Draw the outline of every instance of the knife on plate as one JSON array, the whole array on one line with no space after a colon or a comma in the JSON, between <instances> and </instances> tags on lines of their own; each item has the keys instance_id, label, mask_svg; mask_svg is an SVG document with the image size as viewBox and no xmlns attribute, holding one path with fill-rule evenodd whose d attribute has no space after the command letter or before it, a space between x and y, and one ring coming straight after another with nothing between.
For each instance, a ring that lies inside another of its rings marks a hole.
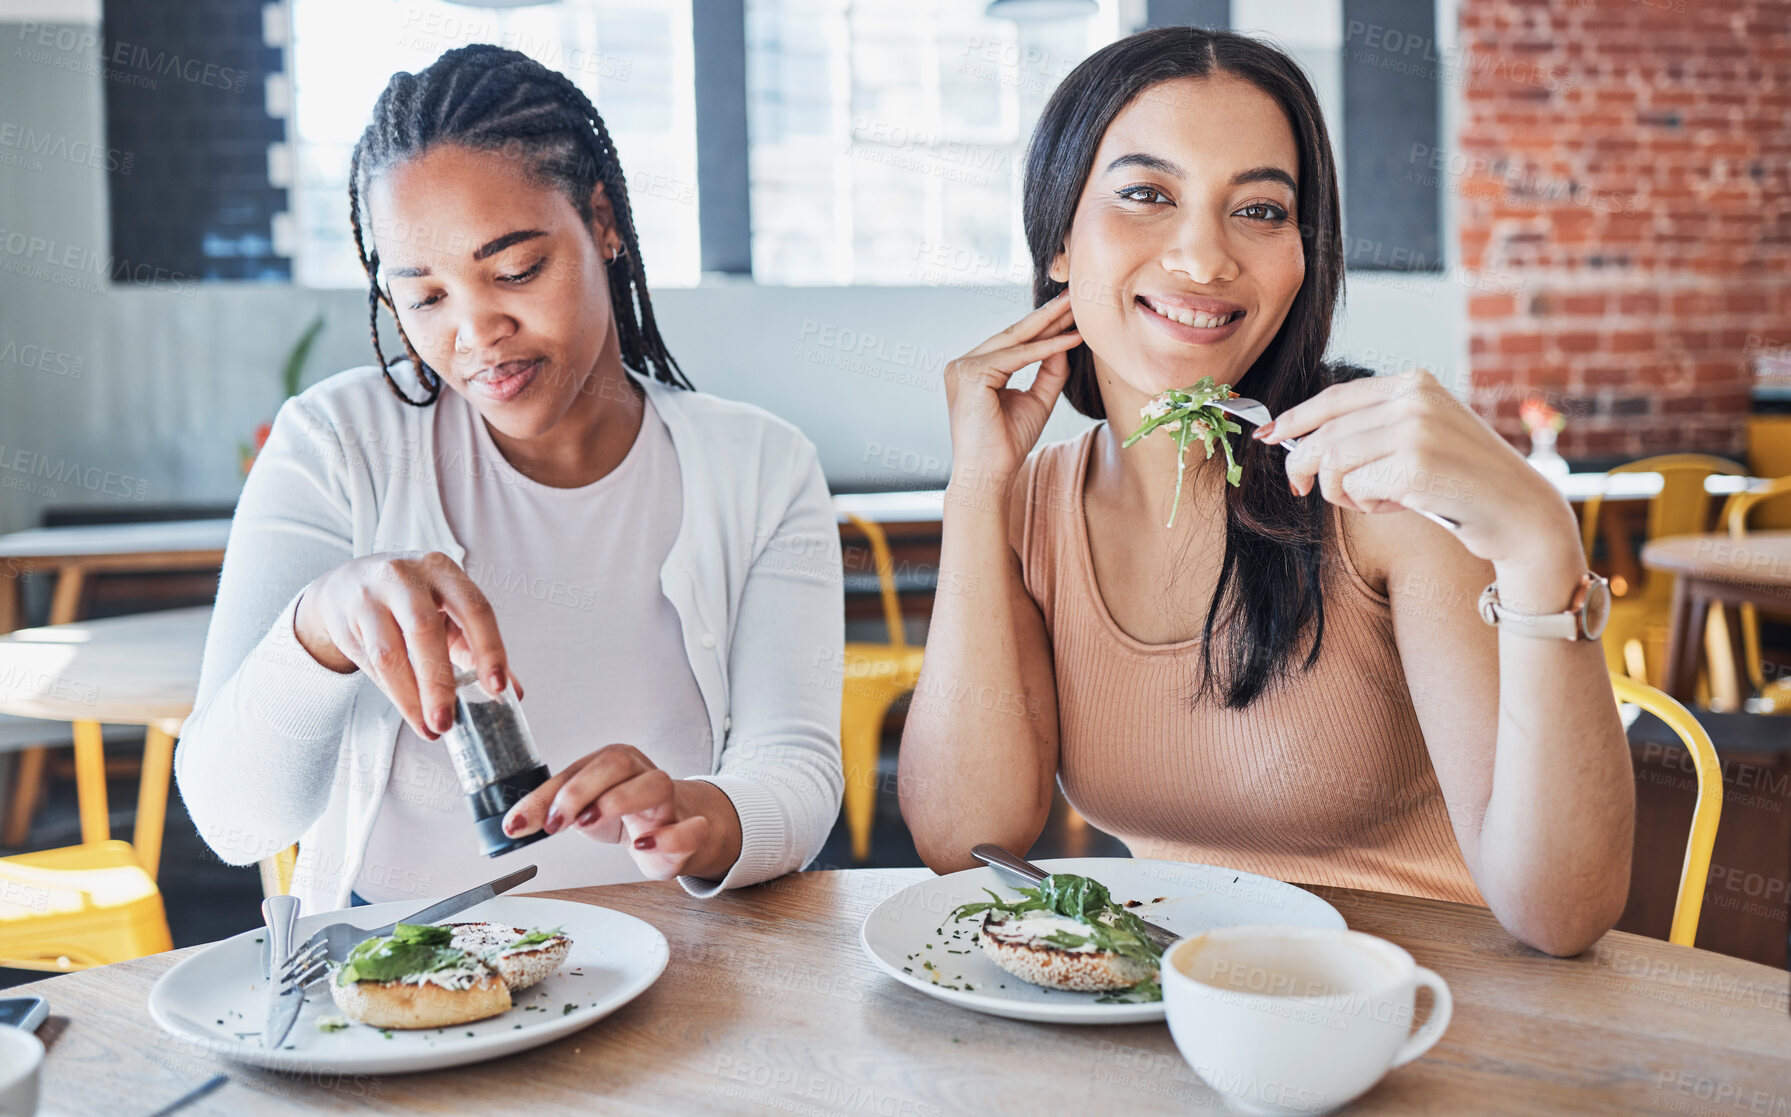
<instances>
[{"instance_id":1,"label":"knife on plate","mask_svg":"<svg viewBox=\"0 0 1791 1117\"><path fill-rule=\"evenodd\" d=\"M1050 875L1043 869L997 845L986 843L973 847L971 851L972 856L1031 885L1037 885ZM1164 950L1184 936L1178 935L1158 925L1139 918L1147 937L1159 948Z\"/></svg>"}]
</instances>

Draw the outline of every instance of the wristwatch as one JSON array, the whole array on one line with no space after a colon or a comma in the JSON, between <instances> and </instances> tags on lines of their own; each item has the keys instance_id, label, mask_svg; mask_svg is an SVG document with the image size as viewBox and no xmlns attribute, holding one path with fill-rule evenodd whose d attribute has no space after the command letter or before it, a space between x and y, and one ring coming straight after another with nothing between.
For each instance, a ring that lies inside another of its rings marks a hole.
<instances>
[{"instance_id":1,"label":"wristwatch","mask_svg":"<svg viewBox=\"0 0 1791 1117\"><path fill-rule=\"evenodd\" d=\"M1517 634L1541 638L1594 641L1600 637L1609 618L1611 598L1608 579L1588 571L1579 579L1568 608L1561 613L1537 614L1520 612L1503 605L1499 600L1496 581L1488 585L1478 598L1478 612L1487 624L1507 629Z\"/></svg>"}]
</instances>

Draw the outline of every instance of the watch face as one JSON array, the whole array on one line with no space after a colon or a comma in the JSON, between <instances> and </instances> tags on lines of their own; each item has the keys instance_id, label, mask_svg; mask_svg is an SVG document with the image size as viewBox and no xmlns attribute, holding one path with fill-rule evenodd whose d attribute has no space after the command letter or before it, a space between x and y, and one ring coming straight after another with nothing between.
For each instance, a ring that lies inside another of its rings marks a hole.
<instances>
[{"instance_id":1,"label":"watch face","mask_svg":"<svg viewBox=\"0 0 1791 1117\"><path fill-rule=\"evenodd\" d=\"M1608 580L1593 574L1586 587L1582 624L1588 640L1596 640L1600 638L1609 619L1611 604Z\"/></svg>"}]
</instances>

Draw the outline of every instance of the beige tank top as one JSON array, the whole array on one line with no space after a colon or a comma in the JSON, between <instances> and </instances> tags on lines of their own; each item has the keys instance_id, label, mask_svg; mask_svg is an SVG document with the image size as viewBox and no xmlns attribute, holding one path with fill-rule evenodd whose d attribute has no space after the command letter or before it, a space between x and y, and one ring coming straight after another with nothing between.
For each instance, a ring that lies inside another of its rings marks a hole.
<instances>
[{"instance_id":1,"label":"beige tank top","mask_svg":"<svg viewBox=\"0 0 1791 1117\"><path fill-rule=\"evenodd\" d=\"M1394 638L1389 599L1366 583L1347 553L1339 514L1330 517L1338 562L1324 563L1325 624L1320 655L1310 671L1300 671L1308 644L1302 641L1294 674L1241 711L1189 700L1200 681L1200 638L1159 646L1141 643L1122 630L1108 611L1096 583L1083 512L1083 483L1097 426L1077 438L1044 447L1031 459L1022 550L1025 586L1043 613L1054 653L1060 740L1059 781L1067 800L1088 822L1122 839L1135 856L1222 865L1293 882L1359 888L1484 905L1460 852L1410 697Z\"/></svg>"}]
</instances>

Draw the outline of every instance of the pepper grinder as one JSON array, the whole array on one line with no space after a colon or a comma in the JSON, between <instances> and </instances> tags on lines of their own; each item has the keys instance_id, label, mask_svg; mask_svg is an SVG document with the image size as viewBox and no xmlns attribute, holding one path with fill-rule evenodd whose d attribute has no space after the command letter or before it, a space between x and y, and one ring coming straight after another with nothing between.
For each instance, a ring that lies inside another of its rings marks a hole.
<instances>
[{"instance_id":1,"label":"pepper grinder","mask_svg":"<svg viewBox=\"0 0 1791 1117\"><path fill-rule=\"evenodd\" d=\"M518 838L503 833L504 816L519 800L550 779L550 770L541 760L510 680L499 694L492 694L472 670L459 670L455 675L456 693L453 725L442 735L461 786L468 799L482 851L491 858L548 837L544 829Z\"/></svg>"}]
</instances>

